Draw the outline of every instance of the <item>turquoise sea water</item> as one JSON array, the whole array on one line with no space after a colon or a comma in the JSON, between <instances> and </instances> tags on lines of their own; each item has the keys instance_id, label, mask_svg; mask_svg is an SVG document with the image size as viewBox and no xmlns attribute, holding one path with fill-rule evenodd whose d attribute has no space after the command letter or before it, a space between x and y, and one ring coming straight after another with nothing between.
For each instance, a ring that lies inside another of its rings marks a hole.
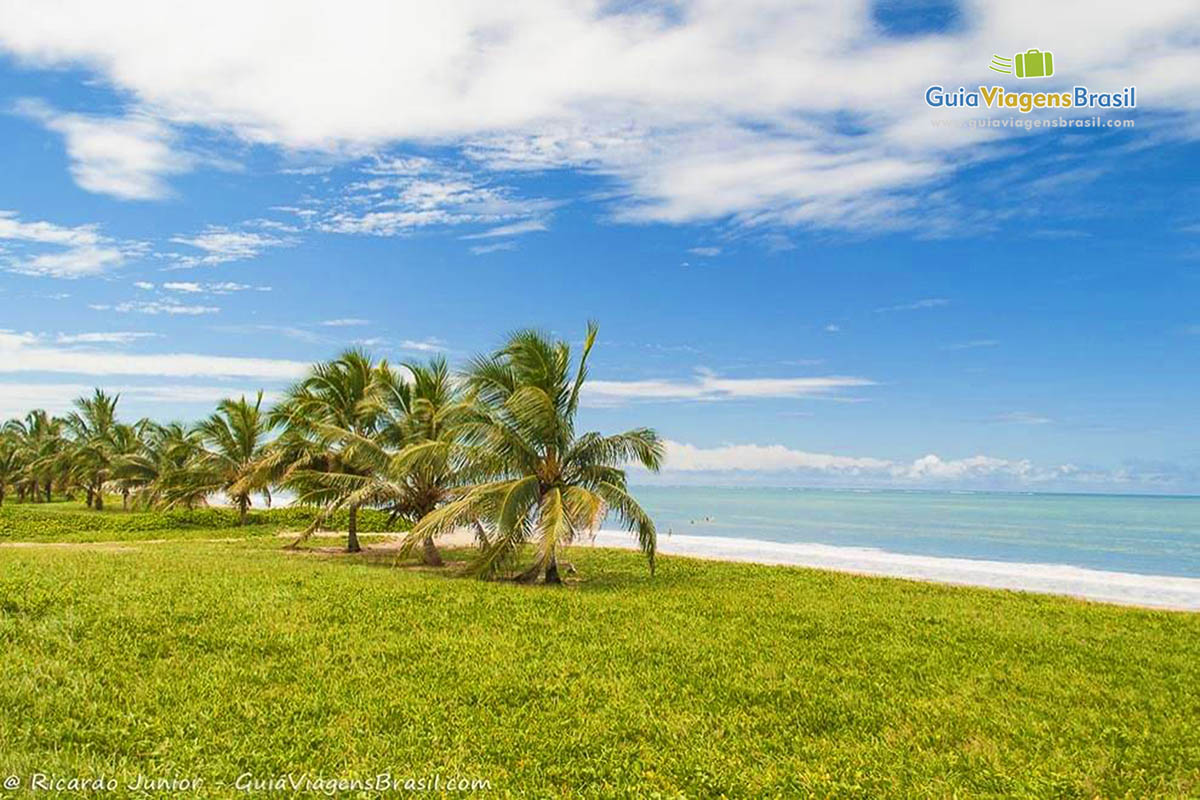
<instances>
[{"instance_id":1,"label":"turquoise sea water","mask_svg":"<svg viewBox=\"0 0 1200 800\"><path fill-rule=\"evenodd\" d=\"M897 554L1073 566L1130 573L1200 578L1200 498L1103 495L963 493L730 487L638 487L634 492L656 521L660 535L704 536L789 543L813 543L845 547L873 548Z\"/></svg>"}]
</instances>

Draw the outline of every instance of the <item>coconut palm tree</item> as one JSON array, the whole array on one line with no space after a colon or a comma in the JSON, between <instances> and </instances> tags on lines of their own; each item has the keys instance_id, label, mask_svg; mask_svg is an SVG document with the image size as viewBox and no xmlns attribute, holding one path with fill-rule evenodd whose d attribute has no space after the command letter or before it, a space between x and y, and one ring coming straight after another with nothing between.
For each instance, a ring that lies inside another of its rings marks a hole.
<instances>
[{"instance_id":1,"label":"coconut palm tree","mask_svg":"<svg viewBox=\"0 0 1200 800\"><path fill-rule=\"evenodd\" d=\"M147 422L142 433L142 446L137 454L126 459L121 468L122 479L136 488L138 502L146 507L173 505L166 497L171 486L184 487L187 471L202 447L201 435L198 431L189 429L181 422L172 422L165 425ZM181 505L189 509L203 500L203 496L198 496L181 489L174 505Z\"/></svg>"},{"instance_id":2,"label":"coconut palm tree","mask_svg":"<svg viewBox=\"0 0 1200 800\"><path fill-rule=\"evenodd\" d=\"M195 437L201 445L191 453L185 468L171 474L163 490L163 495L168 505L192 505L214 494L223 493L234 503L238 511L239 526L246 523L252 495L258 492L267 493L267 485L257 477L257 467L263 455L272 425L262 406L261 390L252 404L243 396L237 400L225 399L218 404L216 412L195 427Z\"/></svg>"},{"instance_id":3,"label":"coconut palm tree","mask_svg":"<svg viewBox=\"0 0 1200 800\"><path fill-rule=\"evenodd\" d=\"M345 507L348 512L347 552L361 551L357 533L358 510L364 503L352 492L330 486L338 475L351 479L368 477L378 466L364 445L378 433L386 411L386 397L396 378L385 361L376 362L362 350L350 349L334 360L315 364L300 382L288 389L284 400L272 411L271 420L283 428L283 432L260 462L257 473L262 481L270 480L296 492L298 502L322 507L323 513L297 544L336 508Z\"/></svg>"},{"instance_id":4,"label":"coconut palm tree","mask_svg":"<svg viewBox=\"0 0 1200 800\"><path fill-rule=\"evenodd\" d=\"M77 484L83 486L87 494L88 505L98 511L103 511L105 485L112 476L113 467L118 457L117 442L119 424L116 417L116 411L119 395L108 395L97 387L91 397L81 397L74 402L77 410L66 417L66 425L72 436L70 459L72 476Z\"/></svg>"},{"instance_id":5,"label":"coconut palm tree","mask_svg":"<svg viewBox=\"0 0 1200 800\"><path fill-rule=\"evenodd\" d=\"M0 428L0 507L2 507L6 496L6 488L11 485L15 486L23 472L23 464L18 438L9 430Z\"/></svg>"},{"instance_id":6,"label":"coconut palm tree","mask_svg":"<svg viewBox=\"0 0 1200 800\"><path fill-rule=\"evenodd\" d=\"M144 436L149 424L148 420L143 419L134 425L119 424L115 427L113 439L113 464L111 485L120 492L122 499L122 509L128 511L131 494L145 485L145 477L136 467L145 450Z\"/></svg>"},{"instance_id":7,"label":"coconut palm tree","mask_svg":"<svg viewBox=\"0 0 1200 800\"><path fill-rule=\"evenodd\" d=\"M63 475L66 464L66 443L63 437L64 421L51 416L46 411L38 409L28 413L23 420L11 420L4 426L17 445L24 472L17 481L20 500L28 495L36 502L52 500L52 486L55 478Z\"/></svg>"},{"instance_id":8,"label":"coconut palm tree","mask_svg":"<svg viewBox=\"0 0 1200 800\"><path fill-rule=\"evenodd\" d=\"M470 464L462 460L456 432L471 412L460 384L453 378L444 359L438 357L425 364L404 364L411 382L391 373L380 377L382 391L375 397L382 410L371 434L361 434L336 426L323 426L321 433L347 461L356 464L356 472L327 472L316 469L295 470L291 476L292 486L303 489L303 496L321 501L328 509L367 507L381 508L413 524L448 500L469 476ZM442 567L443 560L431 535L405 542L404 552L420 547L424 564Z\"/></svg>"},{"instance_id":9,"label":"coconut palm tree","mask_svg":"<svg viewBox=\"0 0 1200 800\"><path fill-rule=\"evenodd\" d=\"M471 568L476 575L489 576L517 562L527 543L534 544L535 560L516 578L531 581L542 575L546 583L560 583L559 558L563 548L578 537L594 530L609 512L616 515L636 536L653 572L656 544L656 526L628 491L623 465L635 461L656 472L663 457L663 445L652 429L637 429L609 437L596 433L576 434L575 420L587 371L587 362L598 332L591 322L575 369L568 344L531 329L512 334L506 345L492 356L474 359L465 378L476 399L473 418L457 428L474 474L491 476L465 489L455 499L421 519L410 535L415 538L430 536L481 518L491 530L488 539Z\"/></svg>"}]
</instances>

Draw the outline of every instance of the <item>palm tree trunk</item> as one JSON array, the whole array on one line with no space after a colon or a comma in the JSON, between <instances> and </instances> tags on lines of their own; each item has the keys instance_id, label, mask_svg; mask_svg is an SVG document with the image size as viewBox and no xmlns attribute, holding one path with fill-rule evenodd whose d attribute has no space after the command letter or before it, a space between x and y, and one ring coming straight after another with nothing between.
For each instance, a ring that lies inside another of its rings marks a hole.
<instances>
[{"instance_id":1,"label":"palm tree trunk","mask_svg":"<svg viewBox=\"0 0 1200 800\"><path fill-rule=\"evenodd\" d=\"M122 508L124 512L129 510L129 489L122 489Z\"/></svg>"},{"instance_id":2,"label":"palm tree trunk","mask_svg":"<svg viewBox=\"0 0 1200 800\"><path fill-rule=\"evenodd\" d=\"M87 508L92 509L94 502L94 495L93 491L90 486L86 488L86 504Z\"/></svg>"},{"instance_id":3,"label":"palm tree trunk","mask_svg":"<svg viewBox=\"0 0 1200 800\"><path fill-rule=\"evenodd\" d=\"M94 510L99 511L103 511L104 507L103 492L102 484L94 489Z\"/></svg>"},{"instance_id":4,"label":"palm tree trunk","mask_svg":"<svg viewBox=\"0 0 1200 800\"><path fill-rule=\"evenodd\" d=\"M357 514L358 510L357 506L351 506L348 513L349 517L348 528L347 552L354 553L360 552L361 550L357 534Z\"/></svg>"},{"instance_id":5,"label":"palm tree trunk","mask_svg":"<svg viewBox=\"0 0 1200 800\"><path fill-rule=\"evenodd\" d=\"M247 497L242 496L237 498L238 511L239 515L239 526L244 526L247 522L248 510L249 502Z\"/></svg>"},{"instance_id":6,"label":"palm tree trunk","mask_svg":"<svg viewBox=\"0 0 1200 800\"><path fill-rule=\"evenodd\" d=\"M0 506L2 508L5 497L5 491L4 487L2 483L0 483Z\"/></svg>"},{"instance_id":7,"label":"palm tree trunk","mask_svg":"<svg viewBox=\"0 0 1200 800\"><path fill-rule=\"evenodd\" d=\"M49 503L52 502L52 482L48 479L45 486L45 502Z\"/></svg>"},{"instance_id":8,"label":"palm tree trunk","mask_svg":"<svg viewBox=\"0 0 1200 800\"><path fill-rule=\"evenodd\" d=\"M423 563L428 566L440 567L445 565L438 549L435 544L432 536L424 538L423 547Z\"/></svg>"},{"instance_id":9,"label":"palm tree trunk","mask_svg":"<svg viewBox=\"0 0 1200 800\"><path fill-rule=\"evenodd\" d=\"M559 574L556 556L551 555L545 571L545 584L561 584L562 582Z\"/></svg>"}]
</instances>

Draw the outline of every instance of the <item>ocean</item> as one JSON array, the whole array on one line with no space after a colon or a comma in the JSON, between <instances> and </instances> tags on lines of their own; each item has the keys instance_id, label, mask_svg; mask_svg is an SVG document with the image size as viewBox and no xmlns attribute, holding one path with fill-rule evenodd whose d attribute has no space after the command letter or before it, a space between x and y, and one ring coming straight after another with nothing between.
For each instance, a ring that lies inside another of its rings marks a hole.
<instances>
[{"instance_id":1,"label":"ocean","mask_svg":"<svg viewBox=\"0 0 1200 800\"><path fill-rule=\"evenodd\" d=\"M660 551L770 563L806 565L958 583L1067 594L1099 600L1200 610L1200 497L770 488L636 486L633 493L657 522ZM621 534L605 530L597 543L616 544Z\"/></svg>"}]
</instances>

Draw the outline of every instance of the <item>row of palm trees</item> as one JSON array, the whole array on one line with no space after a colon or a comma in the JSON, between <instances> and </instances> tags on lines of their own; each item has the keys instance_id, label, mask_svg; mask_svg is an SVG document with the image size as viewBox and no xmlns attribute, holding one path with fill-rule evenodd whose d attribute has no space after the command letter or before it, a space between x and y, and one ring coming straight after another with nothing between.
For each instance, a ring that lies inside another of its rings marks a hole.
<instances>
[{"instance_id":1,"label":"row of palm trees","mask_svg":"<svg viewBox=\"0 0 1200 800\"><path fill-rule=\"evenodd\" d=\"M611 436L576 432L575 423L597 327L590 323L578 359L573 359L569 345L536 330L517 331L497 352L474 358L456 375L441 357L396 368L357 349L316 365L272 408L263 408L263 397L222 400L210 417L192 426L143 420L128 425L117 418L118 396L100 391L76 401L73 413L57 418L39 410L6 424L0 437L0 505L9 486L21 502L50 502L54 492L83 495L89 508L103 511L106 493L120 493L123 507L194 508L224 495L245 522L255 496L270 504L272 490L287 490L302 504L321 509L305 537L339 512L347 512L347 550L359 552L357 517L361 509L381 509L412 524L401 551L434 566L443 564L435 539L452 529L472 529L480 548L469 570L479 576L510 574L520 580L559 583L562 547L594 530L611 513L634 534L654 570L655 525L629 492L623 467L633 461L657 471L664 449L654 430L642 428Z\"/></svg>"}]
</instances>

